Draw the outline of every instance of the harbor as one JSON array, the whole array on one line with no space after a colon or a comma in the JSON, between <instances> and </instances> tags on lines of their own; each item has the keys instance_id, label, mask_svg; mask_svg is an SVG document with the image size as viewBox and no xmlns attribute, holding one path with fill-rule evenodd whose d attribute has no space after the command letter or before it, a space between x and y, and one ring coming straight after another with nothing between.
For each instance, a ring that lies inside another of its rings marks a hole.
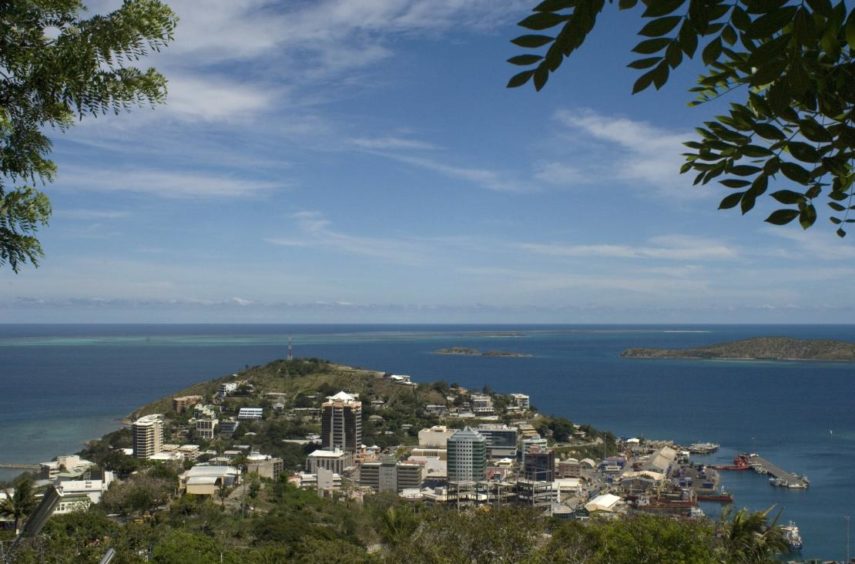
<instances>
[{"instance_id":1,"label":"harbor","mask_svg":"<svg viewBox=\"0 0 855 564\"><path fill-rule=\"evenodd\" d=\"M713 468L724 471L743 471L752 470L761 475L768 475L770 484L774 486L792 489L807 489L811 483L806 476L786 471L770 461L755 453L744 453L736 456L731 465L718 465Z\"/></svg>"}]
</instances>

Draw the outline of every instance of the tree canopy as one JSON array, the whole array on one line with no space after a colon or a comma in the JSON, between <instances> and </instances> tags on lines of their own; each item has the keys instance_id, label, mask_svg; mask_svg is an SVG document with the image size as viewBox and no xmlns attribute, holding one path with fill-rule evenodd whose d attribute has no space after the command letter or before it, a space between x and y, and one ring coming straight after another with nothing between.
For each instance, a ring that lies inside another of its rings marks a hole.
<instances>
[{"instance_id":1,"label":"tree canopy","mask_svg":"<svg viewBox=\"0 0 855 564\"><path fill-rule=\"evenodd\" d=\"M0 4L0 267L7 264L16 272L27 262L37 265L44 252L35 234L48 221L51 211L49 200L35 185L52 181L57 168L49 158L52 143L44 133L46 126L62 131L71 126L76 118L120 112L136 105L160 103L166 96L166 79L153 68L143 69L134 66L143 56L164 46L171 40L176 18L169 8L157 0L126 0L119 9L109 14L84 17L84 6L80 0L9 0Z\"/></svg>"},{"instance_id":2,"label":"tree canopy","mask_svg":"<svg viewBox=\"0 0 855 564\"><path fill-rule=\"evenodd\" d=\"M770 195L780 206L765 221L780 226L797 220L805 230L817 220L817 204L823 200L830 209L829 218L843 238L847 224L852 224L855 137L855 9L848 10L845 1L817 0L641 0L608 0L622 10L641 9L640 40L632 51L639 57L627 65L641 73L633 85L633 93L664 87L672 70L700 53L704 68L694 89L693 106L728 96L743 98L730 104L728 111L697 128L698 138L688 142L681 173L696 172L694 183L704 185L715 179L731 192L720 201L719 209L739 208L744 215L752 209L757 199L771 189ZM606 6L606 0L543 0L518 25L528 31L511 42L524 49L537 51L510 57L509 63L529 68L512 76L507 87L518 87L530 82L540 91L560 65L583 44Z\"/></svg>"}]
</instances>

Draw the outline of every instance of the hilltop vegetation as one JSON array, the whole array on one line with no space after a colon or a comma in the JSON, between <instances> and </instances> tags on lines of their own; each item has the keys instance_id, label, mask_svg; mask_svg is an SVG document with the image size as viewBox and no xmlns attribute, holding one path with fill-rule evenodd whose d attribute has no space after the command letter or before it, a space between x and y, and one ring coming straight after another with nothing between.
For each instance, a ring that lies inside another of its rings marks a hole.
<instances>
[{"instance_id":1,"label":"hilltop vegetation","mask_svg":"<svg viewBox=\"0 0 855 564\"><path fill-rule=\"evenodd\" d=\"M812 361L855 362L855 344L836 340L797 339L785 337L758 337L731 342L690 349L670 349L638 348L628 349L622 352L621 356L627 358L658 359L705 359L740 360Z\"/></svg>"}]
</instances>

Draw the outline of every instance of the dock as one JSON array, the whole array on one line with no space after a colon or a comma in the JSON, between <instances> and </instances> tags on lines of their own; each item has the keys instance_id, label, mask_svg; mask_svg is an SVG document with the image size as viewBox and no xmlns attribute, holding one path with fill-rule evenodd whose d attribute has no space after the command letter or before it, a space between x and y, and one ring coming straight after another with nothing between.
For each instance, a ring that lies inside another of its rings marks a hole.
<instances>
[{"instance_id":1,"label":"dock","mask_svg":"<svg viewBox=\"0 0 855 564\"><path fill-rule=\"evenodd\" d=\"M0 470L9 470L7 469L15 470L19 470L36 471L40 470L40 464L28 464L6 463L0 463Z\"/></svg>"},{"instance_id":2,"label":"dock","mask_svg":"<svg viewBox=\"0 0 855 564\"><path fill-rule=\"evenodd\" d=\"M755 471L761 474L767 474L773 478L769 481L774 485L796 489L806 489L810 483L806 477L786 471L764 458L756 454L751 454L747 457L750 465Z\"/></svg>"}]
</instances>

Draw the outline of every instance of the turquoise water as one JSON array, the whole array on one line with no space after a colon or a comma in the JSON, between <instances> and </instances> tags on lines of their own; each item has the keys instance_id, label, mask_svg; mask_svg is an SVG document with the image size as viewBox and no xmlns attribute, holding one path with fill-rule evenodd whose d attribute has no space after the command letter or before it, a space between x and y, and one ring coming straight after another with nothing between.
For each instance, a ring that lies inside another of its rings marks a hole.
<instances>
[{"instance_id":1,"label":"turquoise water","mask_svg":"<svg viewBox=\"0 0 855 564\"><path fill-rule=\"evenodd\" d=\"M805 492L771 488L764 478L750 473L725 473L724 481L739 505L761 510L775 504L783 520L796 520L806 541L803 557L843 559L845 548L845 515L855 514L855 365L827 363L725 362L622 360L618 353L628 347L689 347L759 335L783 335L808 338L834 338L855 341L855 326L267 326L158 326L57 326L0 326L0 426L0 462L36 462L79 449L81 442L110 430L135 407L193 383L285 356L289 336L297 356L316 356L351 365L412 375L416 381L444 380L475 388L487 385L500 392L525 391L540 410L614 431L619 435L721 443L723 449L709 459L726 461L739 451L756 451L787 470L809 475L813 486ZM533 358L493 358L432 355L431 351L451 345L532 353Z\"/></svg>"}]
</instances>

